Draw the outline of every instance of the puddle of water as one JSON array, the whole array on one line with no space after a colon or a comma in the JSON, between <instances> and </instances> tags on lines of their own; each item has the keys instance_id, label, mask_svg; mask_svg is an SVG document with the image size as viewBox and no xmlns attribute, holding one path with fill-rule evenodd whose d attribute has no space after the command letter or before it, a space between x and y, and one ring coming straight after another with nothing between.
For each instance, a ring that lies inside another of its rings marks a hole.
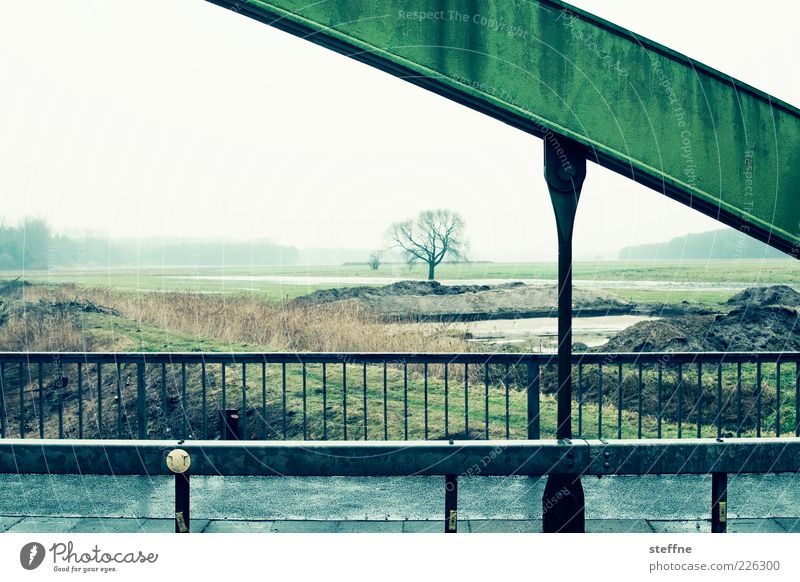
<instances>
[{"instance_id":1,"label":"puddle of water","mask_svg":"<svg viewBox=\"0 0 800 582\"><path fill-rule=\"evenodd\" d=\"M504 345L511 344L535 351L550 352L557 352L557 317L497 319L481 321L443 323L423 323L418 325L434 327L438 330L447 329L471 334L471 341L487 345ZM603 345L611 337L620 331L639 322L653 320L658 318L634 315L615 315L613 316L581 317L573 319L573 341L584 343L591 347Z\"/></svg>"},{"instance_id":2,"label":"puddle of water","mask_svg":"<svg viewBox=\"0 0 800 582\"><path fill-rule=\"evenodd\" d=\"M381 286L403 281L421 281L425 280L406 277L331 276L262 275L196 275L192 276L174 275L167 278L200 281L213 281L263 283L312 286L321 285L352 285ZM573 281L575 287L601 289L638 289L682 291L686 290L739 291L753 284L751 283L718 283L644 280L636 281L623 280L577 279ZM485 279L443 279L438 282L444 285L498 285L516 282L537 286L554 285L556 280L525 278L489 278Z\"/></svg>"}]
</instances>

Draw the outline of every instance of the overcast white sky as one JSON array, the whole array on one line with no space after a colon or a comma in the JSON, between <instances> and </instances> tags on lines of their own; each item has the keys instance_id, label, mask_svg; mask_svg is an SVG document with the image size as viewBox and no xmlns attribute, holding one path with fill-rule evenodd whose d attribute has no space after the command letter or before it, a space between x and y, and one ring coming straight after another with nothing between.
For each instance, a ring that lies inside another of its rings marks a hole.
<instances>
[{"instance_id":1,"label":"overcast white sky","mask_svg":"<svg viewBox=\"0 0 800 582\"><path fill-rule=\"evenodd\" d=\"M60 231L90 229L117 236L266 238L303 247L379 247L388 224L432 206L458 210L466 220L473 259L555 259L554 221L542 175L541 141L361 64L200 0L40 0L36 2L0 1L0 213L8 223L26 215L41 215ZM795 61L799 10L792 1L771 3L767 10L746 2L582 0L575 4L696 58L796 105L800 104L800 84ZM576 257L590 257L626 246L719 227L716 222L591 163L576 225Z\"/></svg>"}]
</instances>

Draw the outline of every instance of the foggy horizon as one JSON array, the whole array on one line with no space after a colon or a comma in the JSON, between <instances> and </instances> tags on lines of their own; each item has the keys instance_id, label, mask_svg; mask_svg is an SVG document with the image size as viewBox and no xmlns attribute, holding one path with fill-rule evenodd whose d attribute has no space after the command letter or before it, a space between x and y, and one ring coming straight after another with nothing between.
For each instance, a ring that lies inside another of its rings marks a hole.
<instances>
[{"instance_id":1,"label":"foggy horizon","mask_svg":"<svg viewBox=\"0 0 800 582\"><path fill-rule=\"evenodd\" d=\"M379 249L389 225L430 208L449 208L464 216L471 260L556 261L555 222L542 175L541 140L371 68L201 1L139 2L135 10L121 3L88 0L78 3L3 4L0 8L0 66L8 89L0 97L0 119L7 131L0 133L0 187L6 195L3 213L7 225L27 216L42 216L56 233L91 233L117 240L267 241L300 249ZM574 3L791 102L800 103L800 80L786 74L791 64L791 27L766 15L691 4L691 20L675 7L586 0ZM664 242L684 234L726 229L719 222L591 163L576 220L575 259L610 258L627 246ZM40 19L43 4L48 6L48 19Z\"/></svg>"}]
</instances>

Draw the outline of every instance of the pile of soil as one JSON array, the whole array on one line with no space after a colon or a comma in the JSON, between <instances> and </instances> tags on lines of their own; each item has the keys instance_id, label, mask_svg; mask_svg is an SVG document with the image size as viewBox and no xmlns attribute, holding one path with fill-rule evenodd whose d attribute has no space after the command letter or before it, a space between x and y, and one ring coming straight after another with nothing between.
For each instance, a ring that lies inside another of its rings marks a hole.
<instances>
[{"instance_id":1,"label":"pile of soil","mask_svg":"<svg viewBox=\"0 0 800 582\"><path fill-rule=\"evenodd\" d=\"M620 352L661 351L799 351L800 345L800 295L788 286L778 285L773 287L749 288L734 296L728 303L736 307L726 314L706 315L689 315L638 323L622 331L597 351Z\"/></svg>"},{"instance_id":2,"label":"pile of soil","mask_svg":"<svg viewBox=\"0 0 800 582\"><path fill-rule=\"evenodd\" d=\"M385 286L379 287L365 286L338 288L315 291L309 294L299 297L294 300L297 304L318 304L351 299L366 300L389 296L417 296L440 295L455 295L470 292L486 291L492 288L488 285L444 285L435 281L402 281ZM506 286L512 286L522 285L522 283L512 283Z\"/></svg>"},{"instance_id":3,"label":"pile of soil","mask_svg":"<svg viewBox=\"0 0 800 582\"><path fill-rule=\"evenodd\" d=\"M788 285L775 285L764 287L752 287L744 290L730 298L727 302L729 305L754 306L782 305L795 307L800 306L800 293Z\"/></svg>"},{"instance_id":4,"label":"pile of soil","mask_svg":"<svg viewBox=\"0 0 800 582\"><path fill-rule=\"evenodd\" d=\"M389 320L473 320L524 317L553 317L557 315L557 289L555 285L543 286L527 285L519 282L500 285L445 285L435 282L405 281L382 287L365 287L345 288L317 291L294 300L298 304L315 304L339 301L353 301ZM595 290L573 289L574 316L585 316L626 314L635 311L636 305L606 292Z\"/></svg>"}]
</instances>

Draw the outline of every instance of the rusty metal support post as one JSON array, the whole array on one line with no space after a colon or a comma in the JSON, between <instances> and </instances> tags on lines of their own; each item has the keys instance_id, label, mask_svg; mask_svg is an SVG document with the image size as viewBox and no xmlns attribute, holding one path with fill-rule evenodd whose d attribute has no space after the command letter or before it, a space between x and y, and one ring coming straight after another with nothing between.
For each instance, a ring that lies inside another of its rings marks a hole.
<instances>
[{"instance_id":1,"label":"rusty metal support post","mask_svg":"<svg viewBox=\"0 0 800 582\"><path fill-rule=\"evenodd\" d=\"M727 529L727 473L712 473L712 512L711 529L712 533L726 533Z\"/></svg>"},{"instance_id":2,"label":"rusty metal support post","mask_svg":"<svg viewBox=\"0 0 800 582\"><path fill-rule=\"evenodd\" d=\"M586 172L586 151L582 146L562 136L547 131L544 136L544 172L556 218L558 241L558 342L557 439L572 439L572 381L571 377L572 343L572 241L574 220L581 191ZM580 478L572 475L550 474L548 478L543 497L543 528L546 533L569 532L585 532L584 494Z\"/></svg>"},{"instance_id":3,"label":"rusty metal support post","mask_svg":"<svg viewBox=\"0 0 800 582\"><path fill-rule=\"evenodd\" d=\"M175 533L190 533L191 528L190 515L190 482L189 469L191 465L191 458L187 451L180 449L174 449L167 454L166 461L168 469L174 474L175 484Z\"/></svg>"},{"instance_id":4,"label":"rusty metal support post","mask_svg":"<svg viewBox=\"0 0 800 582\"><path fill-rule=\"evenodd\" d=\"M457 533L457 476L449 475L445 479L445 533Z\"/></svg>"},{"instance_id":5,"label":"rusty metal support post","mask_svg":"<svg viewBox=\"0 0 800 582\"><path fill-rule=\"evenodd\" d=\"M232 408L228 408L220 411L221 431L223 441L224 440L242 440L240 416L238 409Z\"/></svg>"}]
</instances>

